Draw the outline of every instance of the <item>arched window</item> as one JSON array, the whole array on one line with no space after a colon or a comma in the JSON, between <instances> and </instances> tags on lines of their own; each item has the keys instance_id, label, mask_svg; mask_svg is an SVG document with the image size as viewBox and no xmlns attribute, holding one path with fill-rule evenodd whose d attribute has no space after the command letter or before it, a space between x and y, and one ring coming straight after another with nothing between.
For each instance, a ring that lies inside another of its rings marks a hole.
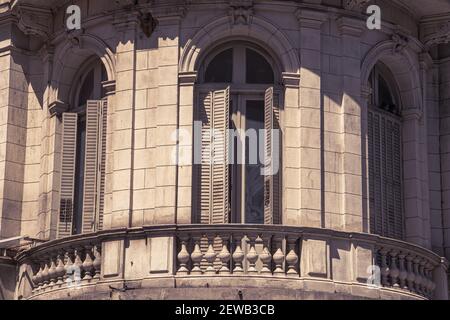
<instances>
[{"instance_id":1,"label":"arched window","mask_svg":"<svg viewBox=\"0 0 450 320\"><path fill-rule=\"evenodd\" d=\"M369 182L369 208L371 233L403 240L404 232L402 162L401 111L397 94L398 90L389 71L383 64L379 63L370 74L370 84L372 91L368 112L368 146Z\"/></svg>"},{"instance_id":2,"label":"arched window","mask_svg":"<svg viewBox=\"0 0 450 320\"><path fill-rule=\"evenodd\" d=\"M107 80L106 71L100 60L98 58L87 66L75 86L75 95L73 104L68 112L62 114L62 154L60 202L60 216L58 230L58 238L75 234L86 233L101 229L103 218L104 186L105 172L107 109L105 97L105 91L102 84Z\"/></svg>"},{"instance_id":3,"label":"arched window","mask_svg":"<svg viewBox=\"0 0 450 320\"><path fill-rule=\"evenodd\" d=\"M259 47L242 42L235 42L218 48L210 53L205 59L200 71L201 84L197 86L198 98L196 118L202 125L202 144L196 157L201 163L197 160L195 167L196 202L198 215L193 218L202 223L238 223L267 224L280 223L280 163L279 98L276 80L276 65L269 55Z\"/></svg>"}]
</instances>

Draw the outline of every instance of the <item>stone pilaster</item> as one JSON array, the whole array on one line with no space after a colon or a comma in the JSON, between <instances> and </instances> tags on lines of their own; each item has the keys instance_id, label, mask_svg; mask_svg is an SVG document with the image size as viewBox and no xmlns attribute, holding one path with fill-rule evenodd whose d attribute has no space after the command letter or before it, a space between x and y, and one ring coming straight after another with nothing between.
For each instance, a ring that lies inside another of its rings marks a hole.
<instances>
[{"instance_id":1,"label":"stone pilaster","mask_svg":"<svg viewBox=\"0 0 450 320\"><path fill-rule=\"evenodd\" d=\"M441 60L440 66L440 141L441 163L442 212L443 229L444 233L444 253L448 260L450 257L450 57Z\"/></svg>"},{"instance_id":2,"label":"stone pilaster","mask_svg":"<svg viewBox=\"0 0 450 320\"><path fill-rule=\"evenodd\" d=\"M116 63L116 93L108 99L109 115L113 116L110 122L112 131L111 148L108 160L107 167L110 168L106 178L107 192L105 199L105 214L104 221L104 229L130 226L132 219L133 197L133 172L135 164L134 140L135 120L135 94L136 44L138 21L138 13L133 10L122 12L115 17L114 24L117 32Z\"/></svg>"},{"instance_id":3,"label":"stone pilaster","mask_svg":"<svg viewBox=\"0 0 450 320\"><path fill-rule=\"evenodd\" d=\"M305 9L300 9L296 14L300 27L300 53L302 64L302 68L300 72L299 108L291 109L294 105L286 104L286 144L287 152L295 152L292 148L300 150L300 167L295 169L300 179L296 183L295 179L287 179L288 187L298 188L299 194L287 199L287 206L299 209L297 219L292 219L288 216L287 223L295 223L303 226L324 227L322 183L322 172L323 168L321 123L323 102L321 98L321 48L322 42L321 27L327 18L327 14L317 11ZM289 91L285 94L289 99ZM288 171L285 176L291 176Z\"/></svg>"},{"instance_id":4,"label":"stone pilaster","mask_svg":"<svg viewBox=\"0 0 450 320\"><path fill-rule=\"evenodd\" d=\"M0 59L0 239L14 237L20 235L22 218L21 211L23 192L24 173L27 133L27 97L28 91L27 78L27 58L20 49L15 47L15 42L19 36L15 25L11 22L0 25L0 31L8 40L1 42Z\"/></svg>"},{"instance_id":5,"label":"stone pilaster","mask_svg":"<svg viewBox=\"0 0 450 320\"><path fill-rule=\"evenodd\" d=\"M343 95L341 113L342 160L341 169L342 194L341 198L343 218L343 226L344 230L357 232L368 231L363 229L364 222L362 198L362 142L361 129L362 109L360 69L361 53L361 46L360 41L364 26L364 21L344 17L338 19L338 25L341 38L341 61L342 89Z\"/></svg>"}]
</instances>

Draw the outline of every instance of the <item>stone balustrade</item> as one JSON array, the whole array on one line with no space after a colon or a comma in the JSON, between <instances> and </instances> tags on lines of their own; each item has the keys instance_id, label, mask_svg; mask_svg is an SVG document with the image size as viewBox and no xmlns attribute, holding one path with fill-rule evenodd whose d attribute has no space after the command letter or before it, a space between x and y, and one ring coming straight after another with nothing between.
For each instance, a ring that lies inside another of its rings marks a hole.
<instances>
[{"instance_id":1,"label":"stone balustrade","mask_svg":"<svg viewBox=\"0 0 450 320\"><path fill-rule=\"evenodd\" d=\"M176 281L191 281L206 279L217 279L225 281L232 279L269 279L279 281L288 280L290 284L295 280L323 284L382 290L387 289L390 294L398 293L414 298L443 298L436 294L436 287L445 276L446 261L426 249L404 242L367 234L339 232L331 230L286 226L230 225L185 225L155 226L132 229L107 230L87 235L81 235L45 243L20 254L17 258L23 272L29 272L32 281L30 294L24 298L31 298L56 291L66 290L76 286L86 288L119 281L166 278L170 277Z\"/></svg>"}]
</instances>

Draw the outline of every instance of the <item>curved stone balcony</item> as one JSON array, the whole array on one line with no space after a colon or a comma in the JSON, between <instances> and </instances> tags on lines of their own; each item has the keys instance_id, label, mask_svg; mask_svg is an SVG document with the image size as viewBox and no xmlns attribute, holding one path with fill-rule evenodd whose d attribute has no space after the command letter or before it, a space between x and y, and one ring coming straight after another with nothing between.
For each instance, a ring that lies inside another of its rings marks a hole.
<instances>
[{"instance_id":1,"label":"curved stone balcony","mask_svg":"<svg viewBox=\"0 0 450 320\"><path fill-rule=\"evenodd\" d=\"M129 299L163 299L167 298L218 299L338 299L357 298L380 299L445 299L447 282L446 277L447 262L432 252L412 244L368 234L340 232L333 230L285 226L230 225L165 225L131 229L107 230L92 234L75 236L45 243L21 253L17 258L21 268L21 274L28 273L31 280L28 290L21 284L22 292L17 293L25 299Z\"/></svg>"}]
</instances>

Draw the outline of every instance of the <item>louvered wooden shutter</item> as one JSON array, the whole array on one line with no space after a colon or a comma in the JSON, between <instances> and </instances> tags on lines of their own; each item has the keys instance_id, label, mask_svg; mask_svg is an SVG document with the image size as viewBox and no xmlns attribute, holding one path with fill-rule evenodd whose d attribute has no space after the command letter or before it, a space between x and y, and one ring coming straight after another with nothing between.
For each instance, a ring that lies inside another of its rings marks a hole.
<instances>
[{"instance_id":1,"label":"louvered wooden shutter","mask_svg":"<svg viewBox=\"0 0 450 320\"><path fill-rule=\"evenodd\" d=\"M264 224L277 224L281 223L280 212L280 175L279 170L281 159L279 129L279 108L275 104L276 98L272 87L267 89L265 95L265 108L264 112L265 118L264 124L265 122L264 169Z\"/></svg>"},{"instance_id":2,"label":"louvered wooden shutter","mask_svg":"<svg viewBox=\"0 0 450 320\"><path fill-rule=\"evenodd\" d=\"M99 155L101 152L101 138L100 140L102 117L102 108L103 106L101 101L88 101L86 109L86 138L84 184L83 211L83 216L82 233L88 233L95 230L95 219L97 214L98 196L98 182L100 162L99 161Z\"/></svg>"},{"instance_id":3,"label":"louvered wooden shutter","mask_svg":"<svg viewBox=\"0 0 450 320\"><path fill-rule=\"evenodd\" d=\"M393 116L379 112L368 111L368 133L369 147L368 151L369 161L369 199L370 221L371 232L375 234L398 239L403 239L403 208L402 204L403 200L402 193L401 134L399 121Z\"/></svg>"},{"instance_id":4,"label":"louvered wooden shutter","mask_svg":"<svg viewBox=\"0 0 450 320\"><path fill-rule=\"evenodd\" d=\"M208 94L199 96L201 105L199 109L199 119L202 123L201 152L201 164L199 164L199 174L198 178L199 184L198 188L199 190L199 197L200 223L205 224L210 224L211 196L211 154L212 148L211 148L212 108L213 94L212 92Z\"/></svg>"},{"instance_id":5,"label":"louvered wooden shutter","mask_svg":"<svg viewBox=\"0 0 450 320\"><path fill-rule=\"evenodd\" d=\"M213 102L212 115L214 132L212 142L212 157L211 182L211 223L216 224L225 223L229 223L229 211L230 207L229 202L229 134L228 136L229 122L230 94L229 87L227 89L213 92L212 96Z\"/></svg>"},{"instance_id":6,"label":"louvered wooden shutter","mask_svg":"<svg viewBox=\"0 0 450 320\"><path fill-rule=\"evenodd\" d=\"M60 194L60 208L58 230L58 238L66 237L72 235L72 228L74 201L75 169L76 164L77 142L77 131L78 117L76 113L63 113L62 120L63 118L62 141L62 156Z\"/></svg>"},{"instance_id":7,"label":"louvered wooden shutter","mask_svg":"<svg viewBox=\"0 0 450 320\"><path fill-rule=\"evenodd\" d=\"M104 203L105 193L106 164L107 135L107 113L108 109L106 99L101 102L101 107L100 130L100 140L99 144L100 148L100 152L98 156L99 157L98 176L99 177L97 185L98 185L97 190L99 190L98 196L97 213L95 224L96 224L96 230L102 230L103 228Z\"/></svg>"}]
</instances>

